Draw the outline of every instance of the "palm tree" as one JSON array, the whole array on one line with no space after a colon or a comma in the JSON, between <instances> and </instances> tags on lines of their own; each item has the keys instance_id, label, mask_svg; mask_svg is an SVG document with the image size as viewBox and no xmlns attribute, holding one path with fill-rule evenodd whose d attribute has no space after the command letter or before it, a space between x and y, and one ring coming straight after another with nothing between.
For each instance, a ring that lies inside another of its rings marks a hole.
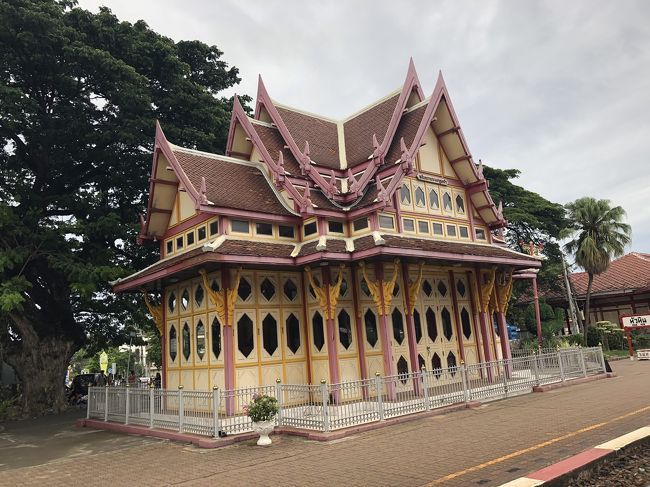
<instances>
[{"instance_id":1,"label":"palm tree","mask_svg":"<svg viewBox=\"0 0 650 487\"><path fill-rule=\"evenodd\" d=\"M630 243L631 227L622 221L627 214L621 206L612 207L609 200L599 200L589 197L584 197L566 205L570 223L569 234L574 239L565 244L565 250L574 255L576 264L583 268L588 274L588 282L585 306L585 319L583 329L584 338L586 343L590 309L590 300L594 276L602 273L607 270L613 258L622 256L626 245Z\"/></svg>"}]
</instances>

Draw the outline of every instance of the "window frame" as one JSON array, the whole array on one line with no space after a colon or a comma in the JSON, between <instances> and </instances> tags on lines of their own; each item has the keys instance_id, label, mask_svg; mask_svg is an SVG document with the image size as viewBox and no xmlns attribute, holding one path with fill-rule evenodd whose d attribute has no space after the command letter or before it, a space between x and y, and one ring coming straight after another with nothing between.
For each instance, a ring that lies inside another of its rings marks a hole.
<instances>
[{"instance_id":1,"label":"window frame","mask_svg":"<svg viewBox=\"0 0 650 487\"><path fill-rule=\"evenodd\" d=\"M208 239L208 232L207 225L200 225L196 228L196 232L197 242L201 242ZM204 238L200 238L200 230L203 229L205 234Z\"/></svg>"},{"instance_id":2,"label":"window frame","mask_svg":"<svg viewBox=\"0 0 650 487\"><path fill-rule=\"evenodd\" d=\"M207 225L207 235L208 237L212 237L219 234L220 229L220 225L218 217L217 219L213 219L208 222ZM212 233L212 226L216 224L216 232Z\"/></svg>"},{"instance_id":3,"label":"window frame","mask_svg":"<svg viewBox=\"0 0 650 487\"><path fill-rule=\"evenodd\" d=\"M379 213L377 217L377 221L379 229L386 230L395 230L395 217L392 215L383 213ZM381 221L382 218L386 218L391 220L391 226L389 227L382 226Z\"/></svg>"},{"instance_id":4,"label":"window frame","mask_svg":"<svg viewBox=\"0 0 650 487\"><path fill-rule=\"evenodd\" d=\"M318 236L319 234L318 227L318 223L316 219L311 219L304 222L303 221L302 230L301 228L303 238L309 238L314 236L314 235ZM307 227L313 225L314 225L314 231L309 233L307 233Z\"/></svg>"},{"instance_id":5,"label":"window frame","mask_svg":"<svg viewBox=\"0 0 650 487\"><path fill-rule=\"evenodd\" d=\"M197 243L196 236L194 229L192 229L192 230L185 233L185 239L186 247L189 247L194 245ZM192 239L192 241L190 244L189 239L190 235Z\"/></svg>"},{"instance_id":6,"label":"window frame","mask_svg":"<svg viewBox=\"0 0 650 487\"><path fill-rule=\"evenodd\" d=\"M345 222L341 220L328 220L328 225L327 229L329 234L341 235L345 235ZM341 232L332 230L331 226L333 223L336 224L340 224L341 228Z\"/></svg>"},{"instance_id":7,"label":"window frame","mask_svg":"<svg viewBox=\"0 0 650 487\"><path fill-rule=\"evenodd\" d=\"M364 216L356 219L351 222L351 226L353 234L362 233L368 230L370 227L369 217L368 216ZM361 220L365 220L365 225L361 228L357 229L356 227L358 222L363 221Z\"/></svg>"},{"instance_id":8,"label":"window frame","mask_svg":"<svg viewBox=\"0 0 650 487\"><path fill-rule=\"evenodd\" d=\"M278 238L280 239L295 240L296 236L295 225L287 225L279 224L278 227ZM282 227L289 228L291 228L292 232L292 236L290 237L284 236L280 234L280 230Z\"/></svg>"},{"instance_id":9,"label":"window frame","mask_svg":"<svg viewBox=\"0 0 650 487\"><path fill-rule=\"evenodd\" d=\"M425 220L419 219L417 221L417 233L419 234L430 235L430 231L431 229L429 220ZM422 224L426 224L427 230L425 231L422 230L420 225Z\"/></svg>"},{"instance_id":10,"label":"window frame","mask_svg":"<svg viewBox=\"0 0 650 487\"><path fill-rule=\"evenodd\" d=\"M415 234L417 226L416 228L415 218L407 217L402 217L402 227L403 231L407 233L411 233ZM409 231L406 227L406 221L411 221L414 227L410 230Z\"/></svg>"},{"instance_id":11,"label":"window frame","mask_svg":"<svg viewBox=\"0 0 650 487\"><path fill-rule=\"evenodd\" d=\"M431 221L431 231L433 236L444 237L445 235L445 227L443 223L435 221ZM435 228L437 224L440 228L440 232L435 232Z\"/></svg>"},{"instance_id":12,"label":"window frame","mask_svg":"<svg viewBox=\"0 0 650 487\"><path fill-rule=\"evenodd\" d=\"M249 220L237 219L231 219L229 220L230 232L233 233L241 235L251 235L252 230L251 226L251 222ZM236 222L245 222L247 226L247 230L246 232L237 230L234 229L234 223Z\"/></svg>"},{"instance_id":13,"label":"window frame","mask_svg":"<svg viewBox=\"0 0 650 487\"><path fill-rule=\"evenodd\" d=\"M450 223L446 223L445 226L445 235L449 238L458 238L458 229L456 224ZM454 229L454 233L452 236L449 232L450 227Z\"/></svg>"},{"instance_id":14,"label":"window frame","mask_svg":"<svg viewBox=\"0 0 650 487\"><path fill-rule=\"evenodd\" d=\"M470 236L469 227L465 225L458 225L458 238L461 239L466 240L470 240ZM466 231L466 236L463 236L461 233L461 229L467 230Z\"/></svg>"},{"instance_id":15,"label":"window frame","mask_svg":"<svg viewBox=\"0 0 650 487\"><path fill-rule=\"evenodd\" d=\"M165 252L165 256L173 255L174 251L174 244L175 240L174 238L170 238L170 239L165 240L165 246L164 248Z\"/></svg>"},{"instance_id":16,"label":"window frame","mask_svg":"<svg viewBox=\"0 0 650 487\"><path fill-rule=\"evenodd\" d=\"M272 223L264 222L254 222L254 231L255 235L260 237L267 238L273 238L275 235L275 227ZM270 233L260 233L260 232L258 228L259 225L266 225L270 226Z\"/></svg>"}]
</instances>

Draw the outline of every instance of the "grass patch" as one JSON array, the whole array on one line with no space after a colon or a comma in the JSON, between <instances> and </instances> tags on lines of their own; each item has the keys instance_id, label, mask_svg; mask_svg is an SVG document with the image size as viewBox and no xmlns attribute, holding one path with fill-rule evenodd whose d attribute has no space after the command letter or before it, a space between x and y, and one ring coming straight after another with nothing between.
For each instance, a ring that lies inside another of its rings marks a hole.
<instances>
[{"instance_id":1,"label":"grass patch","mask_svg":"<svg viewBox=\"0 0 650 487\"><path fill-rule=\"evenodd\" d=\"M604 355L606 359L622 357L626 357L629 356L629 352L626 350L610 350L608 351L604 351Z\"/></svg>"}]
</instances>

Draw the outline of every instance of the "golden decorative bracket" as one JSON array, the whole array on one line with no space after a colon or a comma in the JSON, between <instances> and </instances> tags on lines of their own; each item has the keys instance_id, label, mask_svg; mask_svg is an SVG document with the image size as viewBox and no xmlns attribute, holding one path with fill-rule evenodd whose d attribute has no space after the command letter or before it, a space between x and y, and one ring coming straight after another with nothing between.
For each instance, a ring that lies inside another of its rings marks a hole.
<instances>
[{"instance_id":1,"label":"golden decorative bracket","mask_svg":"<svg viewBox=\"0 0 650 487\"><path fill-rule=\"evenodd\" d=\"M336 283L328 286L324 285L317 285L313 277L310 266L305 268L309 283L315 294L321 310L325 315L327 319L333 319L343 279L343 273L344 265L339 266L339 272Z\"/></svg>"},{"instance_id":2,"label":"golden decorative bracket","mask_svg":"<svg viewBox=\"0 0 650 487\"><path fill-rule=\"evenodd\" d=\"M408 291L409 305L407 311L409 315L413 315L414 309L417 303L417 299L421 285L423 274L424 261L419 261L418 275L416 280L409 283L407 293Z\"/></svg>"},{"instance_id":3,"label":"golden decorative bracket","mask_svg":"<svg viewBox=\"0 0 650 487\"><path fill-rule=\"evenodd\" d=\"M393 296L392 294L397 280L399 267L399 259L395 259L393 262L393 275L389 281L371 281L368 277L365 268L365 263L361 261L359 267L371 293L375 305L380 316L388 314ZM382 304L382 293L380 293L380 286L383 293L383 307Z\"/></svg>"},{"instance_id":4,"label":"golden decorative bracket","mask_svg":"<svg viewBox=\"0 0 650 487\"><path fill-rule=\"evenodd\" d=\"M493 292L496 275L496 268L489 269L491 270L483 269L479 273L481 284L481 289L480 289L482 301L482 312L486 313L489 311L490 305L491 296ZM483 279L487 276L487 280Z\"/></svg>"},{"instance_id":5,"label":"golden decorative bracket","mask_svg":"<svg viewBox=\"0 0 650 487\"><path fill-rule=\"evenodd\" d=\"M499 307L499 311L504 314L505 314L508 308L510 298L512 293L513 283L512 275L514 270L511 266L506 272L500 272L495 287L498 299Z\"/></svg>"},{"instance_id":6,"label":"golden decorative bracket","mask_svg":"<svg viewBox=\"0 0 650 487\"><path fill-rule=\"evenodd\" d=\"M199 270L205 290L215 304L216 311L222 324L225 325L231 325L232 323L236 301L237 293L241 277L241 267L238 267L234 285L227 289L224 287L218 291L214 291L211 287L207 277L207 272L203 269ZM228 312L226 317L226 307Z\"/></svg>"},{"instance_id":7,"label":"golden decorative bracket","mask_svg":"<svg viewBox=\"0 0 650 487\"><path fill-rule=\"evenodd\" d=\"M164 327L163 318L162 305L155 305L150 301L148 293L144 288L140 288L143 295L145 304L149 312L152 316L158 330L161 336L163 333Z\"/></svg>"}]
</instances>

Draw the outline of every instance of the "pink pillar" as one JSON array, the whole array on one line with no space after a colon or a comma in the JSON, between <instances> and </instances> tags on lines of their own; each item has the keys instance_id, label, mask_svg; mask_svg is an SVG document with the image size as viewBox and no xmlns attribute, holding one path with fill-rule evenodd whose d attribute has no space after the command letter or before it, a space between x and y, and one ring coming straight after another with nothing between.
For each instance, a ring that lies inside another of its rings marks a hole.
<instances>
[{"instance_id":1,"label":"pink pillar","mask_svg":"<svg viewBox=\"0 0 650 487\"><path fill-rule=\"evenodd\" d=\"M478 295L476 298L473 294L471 283L474 278L471 271L466 271L467 281L470 286L470 291L469 293L472 312L472 327L474 339L476 343L477 349L477 356L478 362L482 362L486 360L482 356L482 343L479 331L479 314L474 313L474 309L478 309L480 305L474 301L479 299Z\"/></svg>"},{"instance_id":2,"label":"pink pillar","mask_svg":"<svg viewBox=\"0 0 650 487\"><path fill-rule=\"evenodd\" d=\"M479 270L477 270L476 277L478 289L479 310L479 316L484 358L485 362L490 362L494 359L492 351L490 347L489 330L488 331L489 318L486 312L483 311L484 307L481 290L482 285Z\"/></svg>"},{"instance_id":3,"label":"pink pillar","mask_svg":"<svg viewBox=\"0 0 650 487\"><path fill-rule=\"evenodd\" d=\"M384 301L383 286L384 275L383 274L383 263L379 261L375 264L376 279L379 283L379 288L382 310L379 310L379 321L382 341L384 364L384 371L387 376L393 375L393 365L391 339L386 316L383 312Z\"/></svg>"},{"instance_id":4,"label":"pink pillar","mask_svg":"<svg viewBox=\"0 0 650 487\"><path fill-rule=\"evenodd\" d=\"M456 326L456 332L458 347L459 347L460 359L465 363L465 353L463 339L463 334L461 325L456 292L455 277L453 271L449 269L449 279L451 288L451 292L454 315ZM471 215L471 207L469 210Z\"/></svg>"},{"instance_id":5,"label":"pink pillar","mask_svg":"<svg viewBox=\"0 0 650 487\"><path fill-rule=\"evenodd\" d=\"M330 377L330 383L339 383L338 357L337 342L337 328L334 316L330 317L328 312L326 319L326 328L328 352L329 371ZM322 268L323 285L325 287L327 298L327 307L330 308L329 290L331 283L331 275L329 265ZM333 309L331 313L335 313Z\"/></svg>"},{"instance_id":6,"label":"pink pillar","mask_svg":"<svg viewBox=\"0 0 650 487\"><path fill-rule=\"evenodd\" d=\"M360 371L362 379L369 379L368 375L365 354L365 342L363 336L363 329L364 323L362 313L362 308L359 301L357 285L358 281L357 270L351 265L351 275L353 296L354 318L355 316L357 346ZM364 398L368 399L368 389L364 385L363 392Z\"/></svg>"},{"instance_id":7,"label":"pink pillar","mask_svg":"<svg viewBox=\"0 0 650 487\"><path fill-rule=\"evenodd\" d=\"M225 389L229 391L234 389L234 354L233 331L233 323L228 322L229 310L227 300L225 300L225 313L226 319L223 325L224 357L224 375ZM223 267L221 272L222 274L222 281L221 285L222 289L228 290L231 286L229 271L226 267ZM226 400L226 412L229 416L234 410L234 397L228 396Z\"/></svg>"},{"instance_id":8,"label":"pink pillar","mask_svg":"<svg viewBox=\"0 0 650 487\"><path fill-rule=\"evenodd\" d=\"M541 349L542 343L542 335L541 320L539 304L538 290L536 281L536 277L532 278L533 293L534 297L535 313L537 333L538 345Z\"/></svg>"},{"instance_id":9,"label":"pink pillar","mask_svg":"<svg viewBox=\"0 0 650 487\"><path fill-rule=\"evenodd\" d=\"M403 291L405 298L406 309L405 310L406 322L408 334L408 339L409 357L411 365L411 371L415 372L419 371L419 367L417 350L417 346L414 323L414 319L412 313L410 312L411 306L409 291L410 282L408 266L407 262L402 262ZM418 379L414 379L414 389L416 394L420 394L420 382Z\"/></svg>"}]
</instances>

